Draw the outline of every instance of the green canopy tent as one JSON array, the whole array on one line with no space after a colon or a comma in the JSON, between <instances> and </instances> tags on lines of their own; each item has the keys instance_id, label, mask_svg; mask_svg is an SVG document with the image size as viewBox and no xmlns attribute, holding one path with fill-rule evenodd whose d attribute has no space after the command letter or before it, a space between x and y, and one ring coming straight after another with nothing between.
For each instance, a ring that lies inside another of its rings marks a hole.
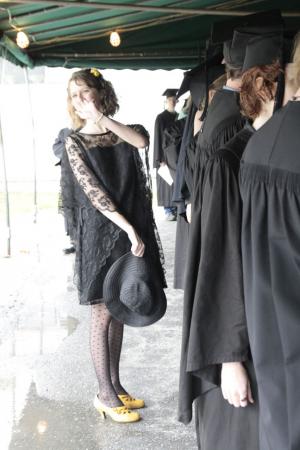
<instances>
[{"instance_id":1,"label":"green canopy tent","mask_svg":"<svg viewBox=\"0 0 300 450\"><path fill-rule=\"evenodd\" d=\"M64 0L13 0L8 3L0 0L0 31L2 35L0 42L2 50L7 49L7 58L14 63L31 67L38 65L73 67L83 67L92 66L104 68L129 69L171 69L176 68L187 69L196 65L205 47L205 43L210 33L211 24L216 21L228 19L267 9L282 8L284 2L277 0L186 0L182 1L160 0L112 0L104 2L97 0L90 1ZM297 27L300 23L300 9L299 0L285 0L283 14L288 27ZM28 34L31 42L28 49L22 50L15 45L16 31L21 29ZM120 33L121 45L115 48L109 44L109 34L116 30Z\"/></svg>"},{"instance_id":2,"label":"green canopy tent","mask_svg":"<svg viewBox=\"0 0 300 450\"><path fill-rule=\"evenodd\" d=\"M282 9L283 4L282 0L183 0L179 1L165 0L108 0L104 2L100 0L12 0L8 2L0 0L0 56L17 65L23 66L27 81L27 69L37 66L64 67L68 68L91 67L118 69L188 69L196 66L204 53L212 24L218 21L230 20L263 10ZM300 29L300 9L299 0L285 0L283 14L287 28ZM18 31L23 31L29 36L30 44L28 48L23 50L16 45L16 35ZM113 48L108 41L111 31L118 31L121 37L121 45ZM7 254L10 255L9 206L7 184L6 182L7 223L8 235ZM5 173L5 162L0 123L0 144ZM36 185L35 187L35 218L36 216Z\"/></svg>"}]
</instances>

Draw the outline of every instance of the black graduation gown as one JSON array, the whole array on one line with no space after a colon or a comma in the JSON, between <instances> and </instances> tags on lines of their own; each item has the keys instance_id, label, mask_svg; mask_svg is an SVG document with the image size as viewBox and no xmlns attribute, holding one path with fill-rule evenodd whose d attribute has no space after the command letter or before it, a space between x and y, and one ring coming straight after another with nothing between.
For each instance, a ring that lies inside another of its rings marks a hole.
<instances>
[{"instance_id":1,"label":"black graduation gown","mask_svg":"<svg viewBox=\"0 0 300 450\"><path fill-rule=\"evenodd\" d=\"M196 291L199 266L199 260L201 252L201 227L202 191L203 174L200 163L208 160L207 154L212 155L235 134L242 128L244 121L240 114L239 107L238 96L234 91L220 90L215 95L208 109L207 115L198 139L199 144L203 145L204 156L201 156L202 148L197 146L196 162L194 161L186 165L185 177L187 184L190 188L193 199L192 210L192 222L189 232L188 258L187 262L186 273L184 303L182 344L180 369L179 404L179 420L186 424L192 419L192 403L196 397L214 387L209 382L187 372L187 356L188 348L195 348L196 354L200 346L198 341L193 341L190 332L191 321L193 314L194 302L196 305L199 298L199 292ZM195 179L192 178L195 172ZM189 166L190 171L186 170Z\"/></svg>"},{"instance_id":2,"label":"black graduation gown","mask_svg":"<svg viewBox=\"0 0 300 450\"><path fill-rule=\"evenodd\" d=\"M242 129L245 123L245 118L240 114L239 97L239 93L228 89L221 89L216 92L209 106L208 111L203 123L200 131L197 135L197 140L195 145L190 147L187 156L185 175L186 182L192 198L192 203L198 206L201 205L201 189L199 190L202 182L200 174L208 158L221 147L225 145L236 133ZM197 208L195 208L194 215L197 214Z\"/></svg>"},{"instance_id":3,"label":"black graduation gown","mask_svg":"<svg viewBox=\"0 0 300 450\"><path fill-rule=\"evenodd\" d=\"M164 130L163 137L163 146L164 160L168 166L173 180L175 180L178 160L180 149L182 139L186 120L185 116L183 119L177 120L171 125Z\"/></svg>"},{"instance_id":4,"label":"black graduation gown","mask_svg":"<svg viewBox=\"0 0 300 450\"><path fill-rule=\"evenodd\" d=\"M185 164L187 149L190 143L193 138L194 120L195 115L197 110L193 103L186 118L180 150L177 164L176 175L174 185L173 202L176 203L178 209L180 214L185 214L185 204L187 197L188 193L185 185Z\"/></svg>"},{"instance_id":5,"label":"black graduation gown","mask_svg":"<svg viewBox=\"0 0 300 450\"><path fill-rule=\"evenodd\" d=\"M185 120L185 124L177 163L175 180L174 183L173 202L177 207L177 218L176 235L175 250L174 273L174 278L173 287L176 289L184 289L185 274L187 254L189 234L189 224L186 219L186 197L187 189L185 188L184 171L184 167L187 149L188 146L193 137L193 129L194 117L196 112L196 108L193 103Z\"/></svg>"},{"instance_id":6,"label":"black graduation gown","mask_svg":"<svg viewBox=\"0 0 300 450\"><path fill-rule=\"evenodd\" d=\"M160 162L164 162L165 160L163 149L163 133L165 129L175 122L177 118L177 113L172 113L166 110L157 116L155 121L154 136L153 159L153 168L159 168ZM171 186L167 183L157 174L157 200L158 206L165 206L167 207L172 205L173 185Z\"/></svg>"},{"instance_id":7,"label":"black graduation gown","mask_svg":"<svg viewBox=\"0 0 300 450\"><path fill-rule=\"evenodd\" d=\"M242 248L246 310L250 340L258 385L261 411L260 421L261 437L261 450L300 450L300 391L299 387L300 371L300 230L300 154L299 150L300 136L300 102L289 102L285 107L277 112L253 137L248 143L241 166L240 184L243 203Z\"/></svg>"},{"instance_id":8,"label":"black graduation gown","mask_svg":"<svg viewBox=\"0 0 300 450\"><path fill-rule=\"evenodd\" d=\"M176 289L183 289L184 285L184 277L188 237L188 233L189 225L184 217L181 216L180 211L177 212L176 236L175 245L174 268L174 278L173 287ZM170 170L173 180L175 180L176 176L177 164L186 121L186 117L182 119L178 120L169 127L165 129L163 139L163 145L165 157L165 160Z\"/></svg>"},{"instance_id":9,"label":"black graduation gown","mask_svg":"<svg viewBox=\"0 0 300 450\"><path fill-rule=\"evenodd\" d=\"M249 346L244 307L241 256L240 247L241 205L238 182L239 159L251 133L247 126L228 144L228 148L217 151L207 160L202 179L202 212L198 226L197 243L190 234L189 259L184 305L182 351L180 373L179 420L185 423L191 421L193 400L198 397L196 404L197 412L196 416L199 448L203 450L223 450L225 441L231 450L256 450L258 446L258 406L256 397L256 404L245 409L236 409L226 404L221 395L220 384L221 363L232 361L247 361L249 357ZM193 270L194 288L193 293L188 282ZM248 361L248 372L253 382L253 371ZM217 433L214 424L218 424ZM212 416L215 421L210 423Z\"/></svg>"}]
</instances>

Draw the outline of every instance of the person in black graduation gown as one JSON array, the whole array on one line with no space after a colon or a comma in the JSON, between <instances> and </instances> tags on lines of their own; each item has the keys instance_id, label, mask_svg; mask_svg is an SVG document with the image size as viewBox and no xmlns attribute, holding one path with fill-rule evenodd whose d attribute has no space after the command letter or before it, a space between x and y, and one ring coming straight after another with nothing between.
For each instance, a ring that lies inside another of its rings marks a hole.
<instances>
[{"instance_id":1,"label":"person in black graduation gown","mask_svg":"<svg viewBox=\"0 0 300 450\"><path fill-rule=\"evenodd\" d=\"M177 102L176 97L177 89L166 89L162 96L166 96L166 109L156 117L154 131L153 163L153 167L157 169L166 164L163 148L163 136L164 130L174 123L177 119L178 115L175 109L176 103ZM157 181L157 204L164 207L166 218L168 220L176 220L176 207L172 206L173 185L169 185L157 172L156 183Z\"/></svg>"},{"instance_id":2,"label":"person in black graduation gown","mask_svg":"<svg viewBox=\"0 0 300 450\"><path fill-rule=\"evenodd\" d=\"M187 118L185 124L176 171L173 200L177 207L177 220L175 250L174 267L174 283L173 287L176 289L183 289L184 285L189 233L189 222L186 213L186 206L190 198L189 192L185 184L184 172L186 155L187 151L194 148L196 139L202 123L201 118L203 111L203 102L205 98L206 90L206 80L209 85L209 95L212 97L216 90L224 85L224 81L218 76L224 72L224 65L218 64L218 59L206 63L210 66L206 75L203 64L185 73L184 78L177 95L179 97L189 90L191 94L192 104Z\"/></svg>"},{"instance_id":3,"label":"person in black graduation gown","mask_svg":"<svg viewBox=\"0 0 300 450\"><path fill-rule=\"evenodd\" d=\"M184 289L184 276L185 272L187 248L188 244L189 226L188 222L186 220L186 208L183 194L181 190L184 164L186 149L193 136L193 129L194 117L196 113L196 108L193 102L187 116L185 122L180 148L177 164L175 178L174 182L173 201L177 208L177 220L175 245L174 264L174 278L173 285L174 289Z\"/></svg>"},{"instance_id":4,"label":"person in black graduation gown","mask_svg":"<svg viewBox=\"0 0 300 450\"><path fill-rule=\"evenodd\" d=\"M299 151L300 133L299 121L300 113L300 46L298 41L295 56L295 63L298 67L295 78L299 88L294 97L285 107L280 110L255 134L246 147L241 166L240 185L243 204L242 247L245 298L249 335L258 385L261 412L260 419L261 441L261 450L300 450L300 393L299 386L300 364L300 303L299 299L300 285L299 261L300 257L300 234L299 230L300 212L299 194L300 188L300 155Z\"/></svg>"},{"instance_id":5,"label":"person in black graduation gown","mask_svg":"<svg viewBox=\"0 0 300 450\"><path fill-rule=\"evenodd\" d=\"M180 420L191 418L191 405L193 400L198 397L195 403L198 446L201 450L222 450L225 446L233 450L258 450L258 406L253 369L251 362L244 306L241 256L240 251L241 205L238 183L239 161L247 142L254 130L248 123L235 137L209 157L201 171L201 216L198 225L198 248L194 252L194 258L190 263L198 268L192 305L185 303L185 308L181 370ZM247 115L261 125L271 115L269 106L266 114L263 107L261 91L256 94L256 110L254 115L247 109ZM255 404L238 410L234 409L223 400L222 393L231 405L244 407L255 399ZM279 73L279 66L276 66L269 81L273 85ZM266 97L265 101L272 106L274 97ZM248 376L252 382L251 390ZM266 88L263 83L262 92ZM256 92L252 89L252 96ZM192 226L194 218L192 214Z\"/></svg>"},{"instance_id":6,"label":"person in black graduation gown","mask_svg":"<svg viewBox=\"0 0 300 450\"><path fill-rule=\"evenodd\" d=\"M227 63L231 62L227 88L216 92L208 108L207 114L200 131L194 155L193 161L186 164L185 178L186 184L189 188L192 206L192 222L190 226L188 251L186 271L183 318L182 342L180 368L179 395L179 420L186 424L192 420L192 404L196 398L213 388L214 384L192 373L197 369L199 350L199 338L190 334L193 315L194 303L197 299L197 282L199 267L199 256L201 248L201 192L202 184L200 179L201 173L201 168L206 160L239 131L243 128L245 121L240 112L239 99L239 90L241 83L241 71L245 50L240 57L239 49L235 52L232 48ZM226 44L230 49L230 44Z\"/></svg>"},{"instance_id":7,"label":"person in black graduation gown","mask_svg":"<svg viewBox=\"0 0 300 450\"><path fill-rule=\"evenodd\" d=\"M239 162L247 143L256 129L260 128L271 116L273 111L276 82L280 72L280 67L277 63L272 65L256 66L247 70L242 78L241 97L241 105L244 113L253 121L252 125L248 124L222 148L217 151L208 161L203 178L202 226L201 231L201 262L202 268L199 283L199 302L193 316L193 323L191 328L197 326L200 331L191 329L191 333L196 332L203 345L201 352L203 378L210 380L217 376L218 369L223 397L234 406L243 406L243 397L250 402L253 397L255 403L242 410L237 411L229 408L222 402L220 389L213 389L195 401L196 425L199 448L218 449L225 438L223 433L216 434L214 430L226 426L225 437L230 449L259 449L258 419L259 415L259 403L253 365L250 357L245 316L242 271L242 263L240 245L242 207L238 182ZM216 373L205 363L213 360ZM214 286L210 286L209 280L213 274ZM209 423L214 416L214 427ZM214 328L213 339L210 332ZM242 352L248 348L248 354ZM221 364L216 370L217 363Z\"/></svg>"}]
</instances>

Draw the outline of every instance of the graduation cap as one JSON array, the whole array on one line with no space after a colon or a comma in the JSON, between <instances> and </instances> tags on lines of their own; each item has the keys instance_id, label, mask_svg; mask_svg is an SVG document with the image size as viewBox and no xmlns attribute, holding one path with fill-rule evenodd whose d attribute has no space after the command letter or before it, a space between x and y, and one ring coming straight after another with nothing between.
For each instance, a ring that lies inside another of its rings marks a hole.
<instances>
[{"instance_id":1,"label":"graduation cap","mask_svg":"<svg viewBox=\"0 0 300 450\"><path fill-rule=\"evenodd\" d=\"M211 29L211 43L215 43L227 41L232 39L233 34L235 29L243 29L247 28L249 30L254 27L262 32L265 28L280 27L284 27L284 22L280 10L271 10L257 13L234 18L234 19L218 22L214 22Z\"/></svg>"},{"instance_id":2,"label":"graduation cap","mask_svg":"<svg viewBox=\"0 0 300 450\"><path fill-rule=\"evenodd\" d=\"M280 34L268 34L270 35L256 36L249 40L246 48L246 52L242 71L244 72L256 66L260 66L267 65L271 64L279 60L280 62L282 61L283 41L283 36Z\"/></svg>"},{"instance_id":3,"label":"graduation cap","mask_svg":"<svg viewBox=\"0 0 300 450\"><path fill-rule=\"evenodd\" d=\"M238 31L235 31L232 40L228 40L224 42L223 47L223 53L225 62L230 68L235 69L241 69L243 66L246 50L247 45L249 40L254 36L248 33L242 33Z\"/></svg>"},{"instance_id":4,"label":"graduation cap","mask_svg":"<svg viewBox=\"0 0 300 450\"><path fill-rule=\"evenodd\" d=\"M190 91L193 103L198 108L202 100L206 98L207 92L207 87L215 80L224 73L224 65L221 64L210 66L208 61L207 63L207 68L204 63L203 63L189 71L184 73L184 78L180 87L177 94L177 99L186 92Z\"/></svg>"},{"instance_id":5,"label":"graduation cap","mask_svg":"<svg viewBox=\"0 0 300 450\"><path fill-rule=\"evenodd\" d=\"M173 89L170 88L166 89L162 95L168 97L166 98L171 97L175 97L177 93L178 89Z\"/></svg>"},{"instance_id":6,"label":"graduation cap","mask_svg":"<svg viewBox=\"0 0 300 450\"><path fill-rule=\"evenodd\" d=\"M207 42L206 55L205 60L198 66L184 73L184 78L177 93L177 99L186 92L190 91L194 105L198 108L202 100L206 98L209 85L224 73L224 65L222 63L223 56L222 45L212 45Z\"/></svg>"},{"instance_id":7,"label":"graduation cap","mask_svg":"<svg viewBox=\"0 0 300 450\"><path fill-rule=\"evenodd\" d=\"M256 36L249 40L246 50L245 58L242 70L243 73L254 67L260 66L269 65L277 61L282 65L285 63L284 50L285 52L284 40L282 32L277 33ZM284 96L285 80L284 72L283 71L279 73L278 78L277 89L275 95L274 112L282 106Z\"/></svg>"}]
</instances>

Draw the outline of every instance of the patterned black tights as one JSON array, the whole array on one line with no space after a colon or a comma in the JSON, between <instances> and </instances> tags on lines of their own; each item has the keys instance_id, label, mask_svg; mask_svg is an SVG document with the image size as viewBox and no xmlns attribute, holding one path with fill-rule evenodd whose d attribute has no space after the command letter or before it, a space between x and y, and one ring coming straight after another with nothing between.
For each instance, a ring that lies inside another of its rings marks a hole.
<instances>
[{"instance_id":1,"label":"patterned black tights","mask_svg":"<svg viewBox=\"0 0 300 450\"><path fill-rule=\"evenodd\" d=\"M121 353L123 338L124 325L113 318L112 319L109 328L109 343L110 361L110 365L111 377L112 383L117 394L127 394L126 390L123 387L120 382L119 371L119 365Z\"/></svg>"},{"instance_id":2,"label":"patterned black tights","mask_svg":"<svg viewBox=\"0 0 300 450\"><path fill-rule=\"evenodd\" d=\"M123 337L123 325L112 318L104 303L91 306L91 328L90 341L91 353L99 385L99 398L105 405L111 407L123 405L116 394L125 394L127 392L121 386L119 378L119 363Z\"/></svg>"}]
</instances>

